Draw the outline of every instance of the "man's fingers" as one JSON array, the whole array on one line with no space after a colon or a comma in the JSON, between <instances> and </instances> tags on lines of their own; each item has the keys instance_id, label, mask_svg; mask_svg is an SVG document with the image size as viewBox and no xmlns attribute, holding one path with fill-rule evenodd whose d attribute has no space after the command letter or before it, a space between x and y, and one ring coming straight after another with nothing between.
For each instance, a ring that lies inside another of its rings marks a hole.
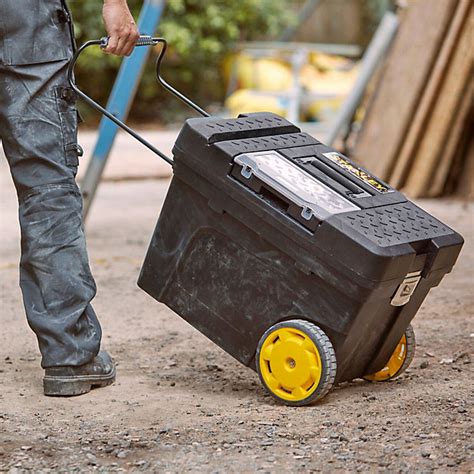
<instances>
[{"instance_id":1,"label":"man's fingers","mask_svg":"<svg viewBox=\"0 0 474 474\"><path fill-rule=\"evenodd\" d=\"M109 39L108 46L103 50L107 53L122 56L129 56L132 52L134 48L139 37L139 33L135 27L123 32L123 30L120 34L112 35Z\"/></svg>"},{"instance_id":2,"label":"man's fingers","mask_svg":"<svg viewBox=\"0 0 474 474\"><path fill-rule=\"evenodd\" d=\"M103 51L109 54L117 54L116 52L119 39L118 36L114 35L111 35L108 40L108 42L107 47Z\"/></svg>"},{"instance_id":3,"label":"man's fingers","mask_svg":"<svg viewBox=\"0 0 474 474\"><path fill-rule=\"evenodd\" d=\"M120 36L118 40L117 46L116 49L114 53L116 55L121 56L125 55L127 38L122 36Z\"/></svg>"},{"instance_id":4,"label":"man's fingers","mask_svg":"<svg viewBox=\"0 0 474 474\"><path fill-rule=\"evenodd\" d=\"M133 28L129 34L124 47L124 51L123 54L127 56L129 56L133 51L137 41L139 38L139 34L137 29Z\"/></svg>"}]
</instances>

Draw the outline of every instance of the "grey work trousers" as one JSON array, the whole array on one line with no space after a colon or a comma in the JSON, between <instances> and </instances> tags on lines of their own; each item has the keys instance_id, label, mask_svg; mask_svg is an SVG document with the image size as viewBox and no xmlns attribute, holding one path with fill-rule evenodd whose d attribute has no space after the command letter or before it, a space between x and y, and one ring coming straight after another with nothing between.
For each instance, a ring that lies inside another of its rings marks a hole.
<instances>
[{"instance_id":1,"label":"grey work trousers","mask_svg":"<svg viewBox=\"0 0 474 474\"><path fill-rule=\"evenodd\" d=\"M66 6L61 0L0 0L0 135L18 196L21 233L20 283L28 322L38 338L43 367L82 365L92 360L99 351L101 338L100 324L90 303L97 291L89 266L82 220L82 197L75 181L78 163L77 129L78 119L74 96L67 83L66 68L74 48L71 19Z\"/></svg>"}]
</instances>

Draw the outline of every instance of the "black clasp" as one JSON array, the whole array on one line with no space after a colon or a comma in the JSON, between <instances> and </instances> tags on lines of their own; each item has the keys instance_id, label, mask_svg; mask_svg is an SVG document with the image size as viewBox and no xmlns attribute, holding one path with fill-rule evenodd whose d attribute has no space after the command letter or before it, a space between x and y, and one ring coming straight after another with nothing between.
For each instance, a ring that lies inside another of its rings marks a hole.
<instances>
[{"instance_id":1,"label":"black clasp","mask_svg":"<svg viewBox=\"0 0 474 474\"><path fill-rule=\"evenodd\" d=\"M59 23L71 23L71 17L69 13L65 10L62 9L58 9L57 11L56 9L57 19Z\"/></svg>"},{"instance_id":2,"label":"black clasp","mask_svg":"<svg viewBox=\"0 0 474 474\"><path fill-rule=\"evenodd\" d=\"M68 87L58 87L58 89L59 97L63 100L70 104L74 104L76 102L77 96L73 89Z\"/></svg>"}]
</instances>

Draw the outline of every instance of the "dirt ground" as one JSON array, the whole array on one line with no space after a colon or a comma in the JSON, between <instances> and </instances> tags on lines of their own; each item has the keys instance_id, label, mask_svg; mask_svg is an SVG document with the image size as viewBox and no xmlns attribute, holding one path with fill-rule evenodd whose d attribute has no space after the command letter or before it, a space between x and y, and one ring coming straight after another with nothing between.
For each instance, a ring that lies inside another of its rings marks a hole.
<instances>
[{"instance_id":1,"label":"dirt ground","mask_svg":"<svg viewBox=\"0 0 474 474\"><path fill-rule=\"evenodd\" d=\"M358 470L466 472L474 470L472 433L473 379L471 358L474 339L473 308L474 228L472 220L474 205L456 201L420 201L422 206L463 234L467 242L455 269L429 296L413 322L419 346L410 370L394 382L375 384L358 380L335 388L321 403L303 409L281 406L265 394L254 371L243 367L164 306L152 300L135 285L139 268L169 182L165 179L103 183L87 228L91 262L100 289L94 304L104 328L104 345L118 361L118 381L112 386L78 398L60 399L42 397L40 360L35 338L25 322L19 289L17 265L19 250L15 197L4 161L0 156L0 471L129 470L229 472L258 471L268 472Z\"/></svg>"}]
</instances>

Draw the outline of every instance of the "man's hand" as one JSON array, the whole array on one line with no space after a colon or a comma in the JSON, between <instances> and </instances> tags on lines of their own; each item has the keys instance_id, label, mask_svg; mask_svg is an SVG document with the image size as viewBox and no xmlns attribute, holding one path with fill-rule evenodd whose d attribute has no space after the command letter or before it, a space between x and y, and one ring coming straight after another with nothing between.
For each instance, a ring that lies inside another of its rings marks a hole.
<instances>
[{"instance_id":1,"label":"man's hand","mask_svg":"<svg viewBox=\"0 0 474 474\"><path fill-rule=\"evenodd\" d=\"M123 56L124 55L129 56L132 52L139 37L139 33L137 27L128 7L126 0L104 0L103 11L103 18L106 31L109 37L108 46L103 50L107 53Z\"/></svg>"}]
</instances>

